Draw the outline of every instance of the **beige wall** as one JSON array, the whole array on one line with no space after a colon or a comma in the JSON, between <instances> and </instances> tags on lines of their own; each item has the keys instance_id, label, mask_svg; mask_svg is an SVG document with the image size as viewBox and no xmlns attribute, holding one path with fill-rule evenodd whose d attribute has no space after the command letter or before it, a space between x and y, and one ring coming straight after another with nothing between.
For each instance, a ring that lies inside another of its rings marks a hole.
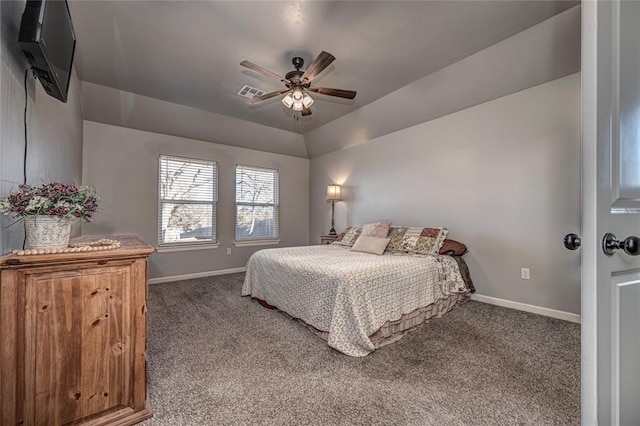
<instances>
[{"instance_id":1,"label":"beige wall","mask_svg":"<svg viewBox=\"0 0 640 426\"><path fill-rule=\"evenodd\" d=\"M566 233L580 231L580 74L575 74L371 140L363 144L312 159L310 165L310 240L317 241L317 235L329 231L330 204L325 201L327 185L334 182L344 185L345 201L336 205L336 228L340 230L349 225L359 225L379 219L390 219L397 224L412 226L448 226L451 237L468 245L470 252L465 256L479 294L575 313L580 312L580 281L579 254L563 249L562 238ZM531 268L531 280L520 280L521 267Z\"/></svg>"},{"instance_id":2,"label":"beige wall","mask_svg":"<svg viewBox=\"0 0 640 426\"><path fill-rule=\"evenodd\" d=\"M217 211L217 232L220 248L156 254L151 256L149 269L150 279L244 267L250 255L260 248L308 245L309 225L309 160L301 158L182 138L99 123L84 121L84 150L83 183L95 186L101 198L101 211L93 222L83 227L83 235L101 235L130 233L139 235L153 246L157 246L157 184L158 156L162 154L214 160L218 162L219 196ZM236 164L278 169L280 181L280 245L234 248L235 174ZM227 247L232 249L232 255L225 254Z\"/></svg>"},{"instance_id":3,"label":"beige wall","mask_svg":"<svg viewBox=\"0 0 640 426\"><path fill-rule=\"evenodd\" d=\"M79 80L74 72L71 79L67 104L63 103L47 95L39 82L30 75L27 80L28 98L28 112L27 116L28 136L27 183L36 185L52 181L68 182L73 181L80 182L82 166L82 121L83 121ZM0 134L0 194L5 195L22 183L23 177L24 133L23 114L25 98L24 77L24 70L29 66L17 43L17 37L22 13L25 5L25 1L1 1L0 5L1 29L1 51L2 67L0 73L1 113ZM22 247L23 237L23 228L21 224L7 227L14 221L3 215L0 219L0 254L10 249ZM73 229L77 235L80 231L80 223L76 222Z\"/></svg>"}]
</instances>

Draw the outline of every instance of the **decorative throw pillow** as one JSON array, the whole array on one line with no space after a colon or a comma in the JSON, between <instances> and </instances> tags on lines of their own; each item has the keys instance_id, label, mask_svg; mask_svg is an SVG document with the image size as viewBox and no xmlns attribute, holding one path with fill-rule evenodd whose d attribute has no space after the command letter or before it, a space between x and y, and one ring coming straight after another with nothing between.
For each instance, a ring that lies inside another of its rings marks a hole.
<instances>
[{"instance_id":1,"label":"decorative throw pillow","mask_svg":"<svg viewBox=\"0 0 640 426\"><path fill-rule=\"evenodd\" d=\"M361 252L379 255L383 254L391 238L370 237L361 235L356 241L354 245L351 247L351 251L357 252Z\"/></svg>"},{"instance_id":2,"label":"decorative throw pillow","mask_svg":"<svg viewBox=\"0 0 640 426\"><path fill-rule=\"evenodd\" d=\"M349 227L342 232L343 233L338 234L338 235L335 241L339 242L342 241L342 240L348 231L352 227Z\"/></svg>"},{"instance_id":3,"label":"decorative throw pillow","mask_svg":"<svg viewBox=\"0 0 640 426\"><path fill-rule=\"evenodd\" d=\"M390 233L391 240L387 248L387 252L400 252L424 254L437 254L445 239L448 232L447 228L432 228L410 227L393 227Z\"/></svg>"},{"instance_id":4,"label":"decorative throw pillow","mask_svg":"<svg viewBox=\"0 0 640 426\"><path fill-rule=\"evenodd\" d=\"M440 232L442 228L422 228L420 235L420 236L427 237L436 238Z\"/></svg>"},{"instance_id":5,"label":"decorative throw pillow","mask_svg":"<svg viewBox=\"0 0 640 426\"><path fill-rule=\"evenodd\" d=\"M404 236L408 229L407 227L399 227L393 226L395 227L391 227L388 236L391 239L387 247L387 252L402 252L401 243Z\"/></svg>"},{"instance_id":6,"label":"decorative throw pillow","mask_svg":"<svg viewBox=\"0 0 640 426\"><path fill-rule=\"evenodd\" d=\"M448 232L448 228L421 228L417 236L416 234L417 228L409 228L405 234L400 244L402 251L405 252L421 254L438 254Z\"/></svg>"},{"instance_id":7,"label":"decorative throw pillow","mask_svg":"<svg viewBox=\"0 0 640 426\"><path fill-rule=\"evenodd\" d=\"M402 244L403 238L413 236L419 237L423 229L424 228L418 227L394 227L392 232L390 234L391 241L387 249L390 252L404 252L408 251L403 249Z\"/></svg>"},{"instance_id":8,"label":"decorative throw pillow","mask_svg":"<svg viewBox=\"0 0 640 426\"><path fill-rule=\"evenodd\" d=\"M415 251L416 246L420 237L420 236L411 235L407 236L405 235L402 239L400 243L400 245L401 251L406 252L410 252Z\"/></svg>"},{"instance_id":9,"label":"decorative throw pillow","mask_svg":"<svg viewBox=\"0 0 640 426\"><path fill-rule=\"evenodd\" d=\"M442 246L439 251L439 254L444 255L461 256L467 252L467 248L464 244L454 240L450 239L445 239Z\"/></svg>"},{"instance_id":10,"label":"decorative throw pillow","mask_svg":"<svg viewBox=\"0 0 640 426\"><path fill-rule=\"evenodd\" d=\"M361 236L382 238L386 238L388 236L389 230L391 223L390 221L381 221L377 222L369 223L363 226Z\"/></svg>"},{"instance_id":11,"label":"decorative throw pillow","mask_svg":"<svg viewBox=\"0 0 640 426\"><path fill-rule=\"evenodd\" d=\"M351 247L355 242L359 236L363 228L351 227L346 232L344 236L341 241L335 241L331 244L346 246Z\"/></svg>"}]
</instances>

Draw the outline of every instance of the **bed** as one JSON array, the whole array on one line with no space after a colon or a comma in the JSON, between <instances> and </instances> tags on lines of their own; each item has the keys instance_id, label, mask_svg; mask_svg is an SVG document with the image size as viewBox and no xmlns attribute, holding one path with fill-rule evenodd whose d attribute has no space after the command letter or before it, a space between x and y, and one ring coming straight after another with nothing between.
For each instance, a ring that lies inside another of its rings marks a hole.
<instances>
[{"instance_id":1,"label":"bed","mask_svg":"<svg viewBox=\"0 0 640 426\"><path fill-rule=\"evenodd\" d=\"M250 257L241 295L256 298L302 322L333 348L347 355L361 357L388 343L395 341L430 318L442 316L460 303L468 300L473 288L466 265L460 257L437 255L385 254L381 256L350 251L348 247L336 245L322 245L259 250Z\"/></svg>"}]
</instances>

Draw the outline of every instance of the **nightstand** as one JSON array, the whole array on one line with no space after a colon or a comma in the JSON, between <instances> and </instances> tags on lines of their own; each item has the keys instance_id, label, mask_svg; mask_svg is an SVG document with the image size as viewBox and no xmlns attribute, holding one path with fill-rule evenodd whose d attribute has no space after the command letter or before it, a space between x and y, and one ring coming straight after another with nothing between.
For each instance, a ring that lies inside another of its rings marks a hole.
<instances>
[{"instance_id":1,"label":"nightstand","mask_svg":"<svg viewBox=\"0 0 640 426\"><path fill-rule=\"evenodd\" d=\"M320 239L320 244L322 245L326 245L330 244L336 240L338 236L339 235L319 235Z\"/></svg>"}]
</instances>

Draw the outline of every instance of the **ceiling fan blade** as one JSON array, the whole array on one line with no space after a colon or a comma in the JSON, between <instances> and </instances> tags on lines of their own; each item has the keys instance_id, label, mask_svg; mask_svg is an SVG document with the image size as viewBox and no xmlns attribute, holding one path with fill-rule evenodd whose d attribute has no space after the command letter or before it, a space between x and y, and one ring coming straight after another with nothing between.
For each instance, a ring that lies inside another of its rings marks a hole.
<instances>
[{"instance_id":1,"label":"ceiling fan blade","mask_svg":"<svg viewBox=\"0 0 640 426\"><path fill-rule=\"evenodd\" d=\"M326 95L339 97L349 99L354 99L357 92L348 90L330 88L318 87L311 87L306 90Z\"/></svg>"},{"instance_id":2,"label":"ceiling fan blade","mask_svg":"<svg viewBox=\"0 0 640 426\"><path fill-rule=\"evenodd\" d=\"M260 96L256 96L251 99L249 103L255 103L263 101L288 92L290 89L286 88L288 89L284 89L267 93Z\"/></svg>"},{"instance_id":3,"label":"ceiling fan blade","mask_svg":"<svg viewBox=\"0 0 640 426\"><path fill-rule=\"evenodd\" d=\"M302 75L301 80L305 80L308 82L312 80L328 66L335 60L335 57L326 51L322 51L318 56Z\"/></svg>"},{"instance_id":4,"label":"ceiling fan blade","mask_svg":"<svg viewBox=\"0 0 640 426\"><path fill-rule=\"evenodd\" d=\"M240 65L277 80L290 84L290 81L283 77L264 68L256 64L249 61L241 61Z\"/></svg>"},{"instance_id":5,"label":"ceiling fan blade","mask_svg":"<svg viewBox=\"0 0 640 426\"><path fill-rule=\"evenodd\" d=\"M303 116L307 116L312 114L311 109L307 107L303 107L301 114Z\"/></svg>"}]
</instances>

